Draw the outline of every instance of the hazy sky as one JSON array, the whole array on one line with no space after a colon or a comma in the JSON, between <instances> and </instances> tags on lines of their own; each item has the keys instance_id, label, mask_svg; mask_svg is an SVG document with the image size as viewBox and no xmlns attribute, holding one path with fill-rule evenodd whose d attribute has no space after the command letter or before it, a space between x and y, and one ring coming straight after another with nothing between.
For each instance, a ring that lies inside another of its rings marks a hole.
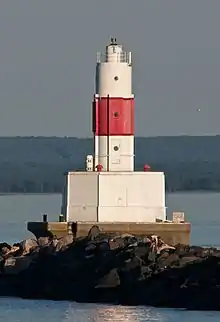
<instances>
[{"instance_id":1,"label":"hazy sky","mask_svg":"<svg viewBox=\"0 0 220 322\"><path fill-rule=\"evenodd\" d=\"M220 0L63 0L1 0L0 8L0 136L17 135L76 136L80 137L91 136L91 102L94 91L94 75L97 51L103 51L111 36L116 37L128 51L133 51L134 81L134 93L136 97L136 134L143 136L177 135L181 134L194 135L213 134L220 133L220 18Z\"/></svg>"}]
</instances>

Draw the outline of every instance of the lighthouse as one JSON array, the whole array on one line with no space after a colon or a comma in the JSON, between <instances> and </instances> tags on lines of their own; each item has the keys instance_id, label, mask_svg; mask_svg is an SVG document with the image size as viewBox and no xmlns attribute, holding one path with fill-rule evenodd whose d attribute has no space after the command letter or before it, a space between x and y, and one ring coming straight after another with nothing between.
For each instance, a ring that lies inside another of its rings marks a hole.
<instances>
[{"instance_id":1,"label":"lighthouse","mask_svg":"<svg viewBox=\"0 0 220 322\"><path fill-rule=\"evenodd\" d=\"M45 214L42 222L28 222L28 228L37 238L48 233L58 236L69 234L80 237L87 236L90 229L95 226L105 233L117 234L126 233L137 235L159 235L169 244L189 244L190 234L190 223L184 222L184 212L173 213L173 221L167 221L165 198L165 176L163 172L155 172L145 162L142 171L135 171L134 166L134 117L135 113L134 94L132 90L132 53L126 50L113 37L105 48L104 53L97 53L95 72L95 88L93 98L91 99L92 105L93 154L86 157L85 171L70 171L66 173L62 201L61 214L58 222L48 222ZM90 107L88 101L88 113Z\"/></svg>"},{"instance_id":2,"label":"lighthouse","mask_svg":"<svg viewBox=\"0 0 220 322\"><path fill-rule=\"evenodd\" d=\"M93 124L94 146L94 162L95 170L99 164L103 171L134 171L134 95L132 91L132 57L131 52L124 51L123 46L117 43L116 39L111 38L111 42L107 45L104 53L97 53L95 93L93 103Z\"/></svg>"},{"instance_id":3,"label":"lighthouse","mask_svg":"<svg viewBox=\"0 0 220 322\"><path fill-rule=\"evenodd\" d=\"M93 155L87 155L85 171L80 172L76 171L67 172L63 205L63 212L67 222L84 222L111 223L122 222L140 223L162 221L166 220L165 191L165 178L163 172L153 172L143 163L143 171L135 171L134 166L134 117L135 113L134 94L132 90L132 55L130 51L125 51L123 47L114 37L106 46L104 53L97 53L95 73L95 90L92 103L92 121L93 143L94 148Z\"/></svg>"}]
</instances>

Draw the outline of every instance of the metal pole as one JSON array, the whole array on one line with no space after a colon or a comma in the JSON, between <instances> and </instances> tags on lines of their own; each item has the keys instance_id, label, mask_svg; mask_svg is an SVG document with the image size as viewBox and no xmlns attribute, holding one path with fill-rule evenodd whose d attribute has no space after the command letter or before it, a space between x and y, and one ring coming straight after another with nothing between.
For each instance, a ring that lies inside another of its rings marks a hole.
<instances>
[{"instance_id":1,"label":"metal pole","mask_svg":"<svg viewBox=\"0 0 220 322\"><path fill-rule=\"evenodd\" d=\"M107 159L108 157L107 162L107 171L109 171L110 167L109 157L110 155L110 138L109 133L110 135L110 109L109 94L107 97Z\"/></svg>"},{"instance_id":2,"label":"metal pole","mask_svg":"<svg viewBox=\"0 0 220 322\"><path fill-rule=\"evenodd\" d=\"M48 222L47 219L47 214L43 214L42 216L43 222L47 223Z\"/></svg>"}]
</instances>

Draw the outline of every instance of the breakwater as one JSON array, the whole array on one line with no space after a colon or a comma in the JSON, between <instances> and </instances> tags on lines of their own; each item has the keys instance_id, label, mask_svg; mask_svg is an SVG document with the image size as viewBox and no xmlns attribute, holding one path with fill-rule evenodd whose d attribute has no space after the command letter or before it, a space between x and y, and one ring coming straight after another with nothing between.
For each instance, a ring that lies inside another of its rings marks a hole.
<instances>
[{"instance_id":1,"label":"breakwater","mask_svg":"<svg viewBox=\"0 0 220 322\"><path fill-rule=\"evenodd\" d=\"M43 237L36 240L30 239L11 245L0 243L0 296L15 296L25 298L64 300L83 302L97 302L127 305L147 305L160 307L183 308L195 310L220 310L219 298L220 292L220 250L213 248L204 248L195 246L181 245L171 246L166 244L157 236L151 236L137 237L125 234L120 236L102 235L97 227L93 227L85 238L74 239L71 235L59 239L55 238Z\"/></svg>"}]
</instances>

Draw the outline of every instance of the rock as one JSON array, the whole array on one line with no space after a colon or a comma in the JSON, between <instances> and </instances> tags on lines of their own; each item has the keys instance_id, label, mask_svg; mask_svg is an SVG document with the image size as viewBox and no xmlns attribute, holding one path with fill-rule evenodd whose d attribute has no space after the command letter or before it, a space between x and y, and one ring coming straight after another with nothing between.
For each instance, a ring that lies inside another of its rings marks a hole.
<instances>
[{"instance_id":1,"label":"rock","mask_svg":"<svg viewBox=\"0 0 220 322\"><path fill-rule=\"evenodd\" d=\"M94 242L91 242L87 244L85 248L85 252L89 254L91 253L95 253L94 252L97 246L96 245Z\"/></svg>"},{"instance_id":2,"label":"rock","mask_svg":"<svg viewBox=\"0 0 220 322\"><path fill-rule=\"evenodd\" d=\"M3 255L5 259L11 257L20 256L22 254L23 250L20 244L21 243L17 243L15 244L14 244L8 252Z\"/></svg>"},{"instance_id":3,"label":"rock","mask_svg":"<svg viewBox=\"0 0 220 322\"><path fill-rule=\"evenodd\" d=\"M94 227L93 225L89 231L88 235L88 239L90 240L94 240L99 236L100 232L100 230L98 226L94 225Z\"/></svg>"},{"instance_id":4,"label":"rock","mask_svg":"<svg viewBox=\"0 0 220 322\"><path fill-rule=\"evenodd\" d=\"M37 239L37 242L40 247L49 245L51 242L51 238L49 237L41 237Z\"/></svg>"},{"instance_id":5,"label":"rock","mask_svg":"<svg viewBox=\"0 0 220 322\"><path fill-rule=\"evenodd\" d=\"M132 270L138 268L136 267L141 267L142 262L141 259L135 256L132 256L132 257L126 260L125 260L123 269L121 270L123 271L130 272Z\"/></svg>"},{"instance_id":6,"label":"rock","mask_svg":"<svg viewBox=\"0 0 220 322\"><path fill-rule=\"evenodd\" d=\"M123 238L119 237L116 237L111 239L110 240L109 242L110 248L111 249L113 250L114 249L125 247L125 244Z\"/></svg>"},{"instance_id":7,"label":"rock","mask_svg":"<svg viewBox=\"0 0 220 322\"><path fill-rule=\"evenodd\" d=\"M5 254L11 250L11 246L8 244L4 242L2 243L0 243L0 254L4 255Z\"/></svg>"},{"instance_id":8,"label":"rock","mask_svg":"<svg viewBox=\"0 0 220 322\"><path fill-rule=\"evenodd\" d=\"M163 257L163 263L164 267L167 267L165 268L170 267L179 266L180 262L180 259L178 255L174 253L170 255L165 258L165 260ZM160 259L159 260L160 262Z\"/></svg>"},{"instance_id":9,"label":"rock","mask_svg":"<svg viewBox=\"0 0 220 322\"><path fill-rule=\"evenodd\" d=\"M110 247L108 241L102 240L104 241L101 241L97 243L96 242L96 247L97 251L101 254L102 253L104 255L110 251Z\"/></svg>"},{"instance_id":10,"label":"rock","mask_svg":"<svg viewBox=\"0 0 220 322\"><path fill-rule=\"evenodd\" d=\"M120 237L123 238L127 238L131 239L135 238L136 240L135 236L127 233L123 233L125 234L121 234Z\"/></svg>"},{"instance_id":11,"label":"rock","mask_svg":"<svg viewBox=\"0 0 220 322\"><path fill-rule=\"evenodd\" d=\"M20 256L18 257L10 257L7 259L5 261L3 269L3 273L5 274L14 275L18 274L22 271L27 269L30 265L32 261L30 257L24 256Z\"/></svg>"},{"instance_id":12,"label":"rock","mask_svg":"<svg viewBox=\"0 0 220 322\"><path fill-rule=\"evenodd\" d=\"M85 301L89 302L93 301L109 303L115 302L119 304L130 305L142 305L193 309L215 309L220 310L219 299L220 293L220 251L214 248L204 248L195 246L179 245L173 247L167 244L158 236L146 236L142 238L131 235L125 234L119 236L105 235L100 232L98 227L93 226L87 237L74 239L71 235L59 239L46 237L40 238L36 241L31 239L11 246L5 243L0 243L0 296L10 296L14 295L27 298L40 298L58 300Z\"/></svg>"},{"instance_id":13,"label":"rock","mask_svg":"<svg viewBox=\"0 0 220 322\"><path fill-rule=\"evenodd\" d=\"M24 240L20 243L23 250L23 255L30 254L34 249L35 251L35 248L39 247L39 246L38 242L34 239L26 239L28 240Z\"/></svg>"},{"instance_id":14,"label":"rock","mask_svg":"<svg viewBox=\"0 0 220 322\"><path fill-rule=\"evenodd\" d=\"M149 255L150 251L150 247L146 245L145 246L139 245L141 246L137 245L134 249L134 254L139 258L144 260L145 262L146 260Z\"/></svg>"},{"instance_id":15,"label":"rock","mask_svg":"<svg viewBox=\"0 0 220 322\"><path fill-rule=\"evenodd\" d=\"M55 236L53 236L53 238L51 242L51 246L55 248L56 248L59 242L59 239ZM59 252L59 248L58 246L58 250Z\"/></svg>"},{"instance_id":16,"label":"rock","mask_svg":"<svg viewBox=\"0 0 220 322\"><path fill-rule=\"evenodd\" d=\"M137 246L138 242L138 240L135 236L127 234L123 234L119 237L123 239L125 247L133 247Z\"/></svg>"},{"instance_id":17,"label":"rock","mask_svg":"<svg viewBox=\"0 0 220 322\"><path fill-rule=\"evenodd\" d=\"M0 255L0 276L3 272L4 262L5 260L3 259L5 258Z\"/></svg>"},{"instance_id":18,"label":"rock","mask_svg":"<svg viewBox=\"0 0 220 322\"><path fill-rule=\"evenodd\" d=\"M177 244L179 245L175 245L176 253L178 253L179 256L181 256L189 252L190 248L190 246L188 245Z\"/></svg>"},{"instance_id":19,"label":"rock","mask_svg":"<svg viewBox=\"0 0 220 322\"><path fill-rule=\"evenodd\" d=\"M114 237L109 240L110 248L113 249L126 247L130 246L134 247L133 246L137 245L137 239L132 235L126 234L122 234L122 235Z\"/></svg>"},{"instance_id":20,"label":"rock","mask_svg":"<svg viewBox=\"0 0 220 322\"><path fill-rule=\"evenodd\" d=\"M154 251L150 251L149 255L148 256L148 260L151 262L155 262L156 260L156 252Z\"/></svg>"},{"instance_id":21,"label":"rock","mask_svg":"<svg viewBox=\"0 0 220 322\"><path fill-rule=\"evenodd\" d=\"M147 244L151 244L152 242L152 241L149 237L145 237L142 239L142 243Z\"/></svg>"},{"instance_id":22,"label":"rock","mask_svg":"<svg viewBox=\"0 0 220 322\"><path fill-rule=\"evenodd\" d=\"M74 239L73 235L69 235L65 236L57 240L56 249L56 251L63 251L67 249L74 241Z\"/></svg>"},{"instance_id":23,"label":"rock","mask_svg":"<svg viewBox=\"0 0 220 322\"><path fill-rule=\"evenodd\" d=\"M109 272L109 273L99 280L98 284L94 287L97 288L112 288L116 287L120 285L120 280L117 269L115 268Z\"/></svg>"},{"instance_id":24,"label":"rock","mask_svg":"<svg viewBox=\"0 0 220 322\"><path fill-rule=\"evenodd\" d=\"M176 248L167 244L162 244L162 245L158 247L157 252L157 254L159 254L163 252L164 251L176 250L174 249Z\"/></svg>"}]
</instances>

